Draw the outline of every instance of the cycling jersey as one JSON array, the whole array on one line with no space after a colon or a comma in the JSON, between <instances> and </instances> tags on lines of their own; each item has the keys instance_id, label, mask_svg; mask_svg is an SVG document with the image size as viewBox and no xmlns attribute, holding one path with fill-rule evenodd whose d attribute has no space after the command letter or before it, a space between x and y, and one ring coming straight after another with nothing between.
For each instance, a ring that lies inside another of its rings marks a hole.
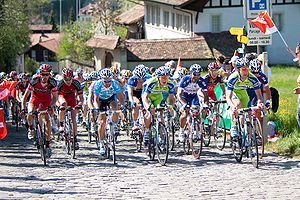
<instances>
[{"instance_id":1,"label":"cycling jersey","mask_svg":"<svg viewBox=\"0 0 300 200\"><path fill-rule=\"evenodd\" d=\"M267 86L268 86L268 79L264 73L261 72L256 75L258 76L256 76L260 83L261 87L262 88L260 88L263 93L263 88ZM250 101L251 105L250 103L249 106L255 106L257 101L257 99L255 91L253 88L248 88L247 91Z\"/></svg>"},{"instance_id":2,"label":"cycling jersey","mask_svg":"<svg viewBox=\"0 0 300 200\"><path fill-rule=\"evenodd\" d=\"M260 88L260 83L258 79L251 73L250 73L245 81L241 81L240 78L240 76L238 72L234 72L228 79L227 91L228 90L234 91L233 100L235 99L239 99L241 102L241 107L244 108L248 107L249 97L246 90L252 88L255 90L261 89Z\"/></svg>"},{"instance_id":3,"label":"cycling jersey","mask_svg":"<svg viewBox=\"0 0 300 200\"><path fill-rule=\"evenodd\" d=\"M46 83L42 83L41 81L41 77L42 76L38 75L30 81L30 84L29 84L27 89L32 93L29 103L33 104L36 108L37 107L41 104L42 105L42 109L48 109L46 108L50 106L52 100L52 96L50 95L54 92L57 92L57 86L56 81L54 78L50 77Z\"/></svg>"},{"instance_id":4,"label":"cycling jersey","mask_svg":"<svg viewBox=\"0 0 300 200\"><path fill-rule=\"evenodd\" d=\"M142 88L142 84L141 85L138 85L138 81L139 79L135 76L133 76L129 78L128 83L128 87L134 88L132 89L135 90L142 90L143 86ZM152 76L148 74L147 75L146 74L142 80L142 82L143 83L147 80L151 78L152 78ZM141 89L137 89L138 86L140 86L139 88Z\"/></svg>"},{"instance_id":5,"label":"cycling jersey","mask_svg":"<svg viewBox=\"0 0 300 200\"><path fill-rule=\"evenodd\" d=\"M19 81L16 86L16 89L20 91L22 95L24 94L28 86L29 82L25 82L25 84L23 81Z\"/></svg>"},{"instance_id":6,"label":"cycling jersey","mask_svg":"<svg viewBox=\"0 0 300 200\"><path fill-rule=\"evenodd\" d=\"M94 88L94 95L100 96L98 97L103 100L108 99L114 95L119 94L121 91L120 85L119 85L118 81L114 80L113 79L109 87L105 87L105 85L102 80L99 80L95 83Z\"/></svg>"},{"instance_id":7,"label":"cycling jersey","mask_svg":"<svg viewBox=\"0 0 300 200\"><path fill-rule=\"evenodd\" d=\"M92 82L90 81L86 81L82 83L81 84L81 89L83 90L83 94L84 96L88 96L89 92L89 86L90 86Z\"/></svg>"},{"instance_id":8,"label":"cycling jersey","mask_svg":"<svg viewBox=\"0 0 300 200\"><path fill-rule=\"evenodd\" d=\"M159 81L157 77L155 77L148 79L143 85L143 92L141 93L148 93L149 95L149 99L153 104L156 107L158 105L170 95L168 94L175 94L175 87L172 81L170 79L165 86L161 87L159 83Z\"/></svg>"},{"instance_id":9,"label":"cycling jersey","mask_svg":"<svg viewBox=\"0 0 300 200\"><path fill-rule=\"evenodd\" d=\"M68 85L63 81L62 81L59 83L57 88L59 97L58 101L62 104L64 102L68 103L67 104L67 106L75 107L76 105L76 95L81 95L83 92L81 88L80 82L77 80L75 80L73 79L71 84L69 85Z\"/></svg>"},{"instance_id":10,"label":"cycling jersey","mask_svg":"<svg viewBox=\"0 0 300 200\"><path fill-rule=\"evenodd\" d=\"M215 101L217 100L216 97L214 90L217 85L222 84L223 84L223 81L221 76L219 74L214 80L209 73L208 75L207 73L207 75L202 78L204 78L207 85L207 90L209 98L210 98Z\"/></svg>"}]
</instances>

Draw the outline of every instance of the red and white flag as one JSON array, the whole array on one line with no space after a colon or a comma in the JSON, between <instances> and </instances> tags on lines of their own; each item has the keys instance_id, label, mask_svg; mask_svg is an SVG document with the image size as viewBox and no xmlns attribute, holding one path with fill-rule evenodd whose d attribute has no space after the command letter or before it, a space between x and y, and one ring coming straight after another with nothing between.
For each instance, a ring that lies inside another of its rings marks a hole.
<instances>
[{"instance_id":1,"label":"red and white flag","mask_svg":"<svg viewBox=\"0 0 300 200\"><path fill-rule=\"evenodd\" d=\"M264 33L265 34L271 34L277 32L278 30L276 26L273 21L269 15L267 11L263 11L265 12L260 13L258 17L257 18L252 20L248 20L249 22L255 26L260 29L260 31Z\"/></svg>"}]
</instances>

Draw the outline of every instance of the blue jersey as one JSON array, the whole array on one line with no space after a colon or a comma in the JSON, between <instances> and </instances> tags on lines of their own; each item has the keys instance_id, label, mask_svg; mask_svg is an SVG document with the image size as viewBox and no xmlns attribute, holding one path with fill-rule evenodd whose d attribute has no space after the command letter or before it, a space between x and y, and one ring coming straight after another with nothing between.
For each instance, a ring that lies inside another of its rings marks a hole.
<instances>
[{"instance_id":1,"label":"blue jersey","mask_svg":"<svg viewBox=\"0 0 300 200\"><path fill-rule=\"evenodd\" d=\"M117 80L112 80L112 82L110 86L108 88L106 87L105 86L102 80L99 80L95 83L94 88L94 95L100 96L98 97L102 100L110 99L109 98L116 94L119 94L121 92L121 88Z\"/></svg>"},{"instance_id":2,"label":"blue jersey","mask_svg":"<svg viewBox=\"0 0 300 200\"><path fill-rule=\"evenodd\" d=\"M260 72L257 76L258 81L260 82L261 88L262 89L264 88L262 87L268 86L268 79L264 73ZM254 88L248 88L247 91L248 95L250 99L251 100L255 98L256 101L256 94Z\"/></svg>"},{"instance_id":3,"label":"blue jersey","mask_svg":"<svg viewBox=\"0 0 300 200\"><path fill-rule=\"evenodd\" d=\"M184 92L183 96L193 96L197 95L197 91L200 89L202 89L204 92L207 91L207 85L205 79L204 80L201 76L199 79L196 83L193 83L190 76L188 75L184 77L183 77L180 82L179 85L179 89L182 89Z\"/></svg>"},{"instance_id":4,"label":"blue jersey","mask_svg":"<svg viewBox=\"0 0 300 200\"><path fill-rule=\"evenodd\" d=\"M126 87L130 87L135 89L137 87L138 83L138 78L136 76L132 76L128 81L128 86ZM143 80L143 84L147 79L152 78L152 76L148 74L147 74L143 77L142 82ZM142 88L141 89L142 91Z\"/></svg>"}]
</instances>

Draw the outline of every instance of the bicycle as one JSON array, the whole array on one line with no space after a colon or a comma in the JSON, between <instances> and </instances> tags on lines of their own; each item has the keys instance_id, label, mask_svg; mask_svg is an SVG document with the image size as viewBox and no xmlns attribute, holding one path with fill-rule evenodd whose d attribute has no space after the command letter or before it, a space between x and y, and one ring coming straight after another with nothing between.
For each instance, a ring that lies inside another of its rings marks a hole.
<instances>
[{"instance_id":1,"label":"bicycle","mask_svg":"<svg viewBox=\"0 0 300 200\"><path fill-rule=\"evenodd\" d=\"M20 125L21 127L22 120L20 116L21 104L20 102L16 101L15 109L13 119L15 123L16 128L16 132L20 131L19 130Z\"/></svg>"},{"instance_id":2,"label":"bicycle","mask_svg":"<svg viewBox=\"0 0 300 200\"><path fill-rule=\"evenodd\" d=\"M165 126L167 130L167 131L169 134L169 139L170 151L174 151L175 143L175 118L177 115L176 111L174 109L173 111L175 115L173 118L171 115L171 111L169 110L173 108L169 107L169 109L168 109L164 112L165 120Z\"/></svg>"},{"instance_id":3,"label":"bicycle","mask_svg":"<svg viewBox=\"0 0 300 200\"><path fill-rule=\"evenodd\" d=\"M210 101L210 106L207 119L204 128L205 128L203 140L205 147L209 146L211 141L211 137L213 137L215 145L219 150L223 150L225 146L226 140L226 128L225 121L222 115L223 111L223 107L220 108L220 105L226 103L226 100L220 100L216 101Z\"/></svg>"},{"instance_id":4,"label":"bicycle","mask_svg":"<svg viewBox=\"0 0 300 200\"><path fill-rule=\"evenodd\" d=\"M123 114L123 118L121 122L122 122L122 130L125 130L126 131L126 135L129 136L130 134L130 133L132 126L131 127L132 121L132 110L129 105L127 101L126 100L124 108L125 107L127 109L124 109Z\"/></svg>"},{"instance_id":5,"label":"bicycle","mask_svg":"<svg viewBox=\"0 0 300 200\"><path fill-rule=\"evenodd\" d=\"M150 160L154 160L155 156L155 154L157 154L158 162L163 166L167 163L169 152L169 134L165 126L161 121L160 115L160 111L166 111L166 109L169 109L164 105L160 105L155 108L155 115L154 112L151 112L151 125L150 123L151 130L149 136L149 141L147 147L148 149L149 150L145 152L148 153Z\"/></svg>"},{"instance_id":6,"label":"bicycle","mask_svg":"<svg viewBox=\"0 0 300 200\"><path fill-rule=\"evenodd\" d=\"M123 111L119 110L108 110L106 111L100 112L100 114L105 114L106 116L106 122L105 135L104 144L105 148L105 152L106 158L110 159L110 156L113 162L113 164L116 164L116 139L115 128L114 128L116 124L112 120L112 115L114 114L118 114L118 115ZM98 149L100 145L100 138L101 137L97 136L97 145Z\"/></svg>"},{"instance_id":7,"label":"bicycle","mask_svg":"<svg viewBox=\"0 0 300 200\"><path fill-rule=\"evenodd\" d=\"M203 147L203 137L204 133L203 132L205 127L204 126L204 122L200 117L200 106L191 106L190 109L186 127L185 126L185 130L187 130L187 134L185 134L185 138L183 144L183 149L186 154L189 154L191 149L193 157L199 160L201 155Z\"/></svg>"},{"instance_id":8,"label":"bicycle","mask_svg":"<svg viewBox=\"0 0 300 200\"><path fill-rule=\"evenodd\" d=\"M231 136L231 146L233 153L234 156L237 162L241 162L243 155L250 156L251 161L253 166L256 168L258 168L259 161L259 157L257 140L257 136L255 131L254 130L252 122L249 117L249 112L252 111L259 109L261 109L256 106L254 107L245 108L239 109L237 110L238 114L239 115L234 115L234 119L237 123L237 130L238 136L236 140L234 140ZM242 124L240 121L240 116L244 116L244 121Z\"/></svg>"},{"instance_id":9,"label":"bicycle","mask_svg":"<svg viewBox=\"0 0 300 200\"><path fill-rule=\"evenodd\" d=\"M75 106L74 108L70 107L65 108L61 108L58 110L65 110L64 119L64 136L61 138L64 138L65 145L65 149L66 149L68 155L71 155L71 159L75 159L75 155L76 149L75 147L76 143L76 138L74 129L73 125L72 116L72 111L76 109L80 109L82 107L80 106Z\"/></svg>"},{"instance_id":10,"label":"bicycle","mask_svg":"<svg viewBox=\"0 0 300 200\"><path fill-rule=\"evenodd\" d=\"M144 120L144 111L143 106L144 105L140 104L135 105L138 106L140 108L138 117L139 116L138 120L139 122L139 126L137 130L133 130L132 128L131 136L135 141L137 151L140 152L142 148L143 140L143 132L145 131ZM131 113L130 114L131 116Z\"/></svg>"}]
</instances>

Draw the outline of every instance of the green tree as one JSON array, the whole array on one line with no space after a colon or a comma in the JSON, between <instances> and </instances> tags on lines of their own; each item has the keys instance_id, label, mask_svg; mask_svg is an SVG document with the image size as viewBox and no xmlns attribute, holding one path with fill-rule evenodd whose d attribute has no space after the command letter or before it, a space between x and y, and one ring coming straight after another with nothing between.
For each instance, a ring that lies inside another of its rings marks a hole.
<instances>
[{"instance_id":1,"label":"green tree","mask_svg":"<svg viewBox=\"0 0 300 200\"><path fill-rule=\"evenodd\" d=\"M94 28L91 22L81 22L75 21L77 22L70 23L65 27L64 32L64 36L60 44L58 56L59 59L63 59L67 58L76 61L91 61L91 60L93 56L93 49L85 45L86 41L92 37Z\"/></svg>"},{"instance_id":2,"label":"green tree","mask_svg":"<svg viewBox=\"0 0 300 200\"><path fill-rule=\"evenodd\" d=\"M69 12L68 21L70 23L76 21L75 11L73 7L72 6Z\"/></svg>"},{"instance_id":3,"label":"green tree","mask_svg":"<svg viewBox=\"0 0 300 200\"><path fill-rule=\"evenodd\" d=\"M49 15L48 22L48 23L52 25L53 25L52 32L59 32L55 21L55 14L53 10L52 9Z\"/></svg>"}]
</instances>

